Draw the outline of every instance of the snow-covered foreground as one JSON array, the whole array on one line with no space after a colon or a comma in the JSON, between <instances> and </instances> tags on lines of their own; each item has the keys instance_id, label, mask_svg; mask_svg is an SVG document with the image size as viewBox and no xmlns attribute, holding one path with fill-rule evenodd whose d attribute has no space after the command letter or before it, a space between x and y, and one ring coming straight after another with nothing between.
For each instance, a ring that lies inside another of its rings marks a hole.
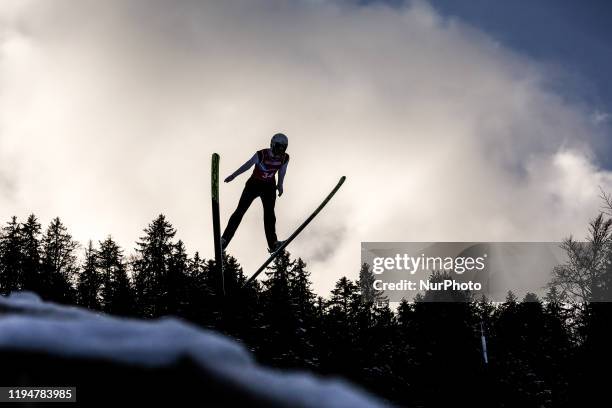
<instances>
[{"instance_id":1,"label":"snow-covered foreground","mask_svg":"<svg viewBox=\"0 0 612 408\"><path fill-rule=\"evenodd\" d=\"M237 343L219 334L204 330L174 318L151 320L124 319L98 314L79 308L62 306L42 301L33 293L15 293L8 297L0 296L0 353L51 356L54 362L87 361L103 361L116 366L129 368L138 367L152 372L187 361L195 367L196 378L201 375L201 384L205 388L214 382L216 389L225 388L233 392L221 393L221 398L227 398L227 405L231 405L239 394L241 401L251 401L256 405L266 405L300 407L372 407L383 406L382 402L341 380L320 379L311 374L268 369L257 365L248 351ZM24 383L22 379L19 384L0 384L4 386L22 386L49 385ZM87 367L81 367L85 379L87 374ZM0 379L13 378L5 372ZM169 389L168 393L180 391Z\"/></svg>"}]
</instances>

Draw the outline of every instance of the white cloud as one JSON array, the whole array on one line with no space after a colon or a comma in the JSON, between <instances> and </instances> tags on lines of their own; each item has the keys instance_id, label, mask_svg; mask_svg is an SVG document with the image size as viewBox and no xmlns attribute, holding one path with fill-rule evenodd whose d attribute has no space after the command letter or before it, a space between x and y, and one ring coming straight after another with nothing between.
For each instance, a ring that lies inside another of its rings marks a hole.
<instances>
[{"instance_id":1,"label":"white cloud","mask_svg":"<svg viewBox=\"0 0 612 408\"><path fill-rule=\"evenodd\" d=\"M601 110L595 110L592 115L592 119L595 124L598 125L603 124L610 121L612 119L612 115L610 115L610 113L599 111Z\"/></svg>"},{"instance_id":2,"label":"white cloud","mask_svg":"<svg viewBox=\"0 0 612 408\"><path fill-rule=\"evenodd\" d=\"M289 249L309 261L317 289L324 294L342 274L358 274L360 240L558 240L571 233L580 234L598 207L598 185L610 190L610 174L595 164L590 147L601 131L584 108L570 104L551 90L545 68L500 46L484 34L456 20L445 20L423 1L397 8L355 5L348 1L320 2L277 0L209 1L33 1L0 4L0 181L0 187L12 185L0 199L5 215L36 213L46 222L55 215L62 217L79 240L100 239L111 233L130 249L145 225L161 212L166 213L190 248L211 257L208 171L211 152L220 152L223 175L233 171L280 129L289 135L292 158L283 197L277 201L278 231L282 239L314 208L342 174L349 179L332 203ZM254 203L230 248L249 273L266 257L260 204ZM240 194L244 178L222 187L222 218L227 220ZM335 242L335 252L324 246Z\"/></svg>"}]
</instances>

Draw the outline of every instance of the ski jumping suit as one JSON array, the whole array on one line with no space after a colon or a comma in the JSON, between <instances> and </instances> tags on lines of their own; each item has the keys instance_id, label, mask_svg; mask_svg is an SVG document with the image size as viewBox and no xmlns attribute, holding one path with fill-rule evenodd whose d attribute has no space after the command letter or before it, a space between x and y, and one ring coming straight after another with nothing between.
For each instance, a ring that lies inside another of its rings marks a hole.
<instances>
[{"instance_id":1,"label":"ski jumping suit","mask_svg":"<svg viewBox=\"0 0 612 408\"><path fill-rule=\"evenodd\" d=\"M255 198L260 197L262 201L264 213L264 225L266 237L269 248L273 248L277 240L275 225L276 219L274 210L276 197L276 185L275 174L281 167L286 166L289 161L289 155L285 152L279 157L274 157L270 148L261 150L256 153L257 159L253 173L246 183L238 204L237 208L231 216L222 237L229 243L236 231L244 215Z\"/></svg>"}]
</instances>

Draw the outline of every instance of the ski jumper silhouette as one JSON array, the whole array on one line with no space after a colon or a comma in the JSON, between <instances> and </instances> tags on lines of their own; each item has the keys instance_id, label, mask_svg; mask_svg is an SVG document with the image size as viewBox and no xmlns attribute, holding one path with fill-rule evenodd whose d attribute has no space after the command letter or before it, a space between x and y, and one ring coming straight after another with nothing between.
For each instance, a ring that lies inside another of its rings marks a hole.
<instances>
[{"instance_id":1,"label":"ski jumper silhouette","mask_svg":"<svg viewBox=\"0 0 612 408\"><path fill-rule=\"evenodd\" d=\"M269 252L273 252L282 245L282 241L278 241L275 228L276 220L274 209L277 189L279 198L283 193L283 183L290 155L286 153L288 142L287 136L281 133L277 133L271 139L270 148L259 150L244 164L224 180L227 183L253 166L256 166L250 178L246 181L245 186L236 209L230 218L221 238L221 245L224 250L233 237L244 215L255 198L260 197L262 201L264 213L264 226ZM278 184L274 177L278 171Z\"/></svg>"}]
</instances>

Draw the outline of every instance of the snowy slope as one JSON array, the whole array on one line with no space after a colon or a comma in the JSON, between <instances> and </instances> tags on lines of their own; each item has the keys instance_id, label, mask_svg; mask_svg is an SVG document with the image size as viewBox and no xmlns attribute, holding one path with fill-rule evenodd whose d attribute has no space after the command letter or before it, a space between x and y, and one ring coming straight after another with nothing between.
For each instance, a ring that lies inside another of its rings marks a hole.
<instances>
[{"instance_id":1,"label":"snowy slope","mask_svg":"<svg viewBox=\"0 0 612 408\"><path fill-rule=\"evenodd\" d=\"M236 342L213 332L204 330L174 318L165 318L157 320L142 320L118 318L95 313L74 307L67 307L41 301L34 293L17 293L7 297L0 296L0 353L31 353L58 358L60 362L81 361L108 361L123 367L141 367L152 371L187 360L202 371L202 387L215 383L236 391L221 394L230 404L235 394L264 405L300 407L370 407L383 406L381 402L341 380L324 380L309 374L268 369L257 365L247 350Z\"/></svg>"}]
</instances>

